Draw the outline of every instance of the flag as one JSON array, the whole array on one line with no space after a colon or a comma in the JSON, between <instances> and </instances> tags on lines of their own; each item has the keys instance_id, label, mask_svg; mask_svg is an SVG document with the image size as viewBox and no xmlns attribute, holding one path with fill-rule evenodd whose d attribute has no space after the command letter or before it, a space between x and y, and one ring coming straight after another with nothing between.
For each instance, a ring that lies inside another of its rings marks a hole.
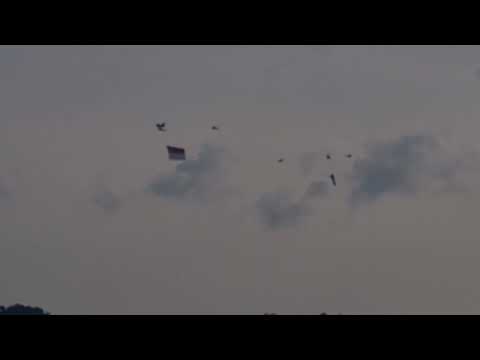
<instances>
[{"instance_id":1,"label":"flag","mask_svg":"<svg viewBox=\"0 0 480 360\"><path fill-rule=\"evenodd\" d=\"M169 160L177 161L181 161L186 160L186 154L184 149L176 147L171 146L167 146L168 153L169 157Z\"/></svg>"}]
</instances>

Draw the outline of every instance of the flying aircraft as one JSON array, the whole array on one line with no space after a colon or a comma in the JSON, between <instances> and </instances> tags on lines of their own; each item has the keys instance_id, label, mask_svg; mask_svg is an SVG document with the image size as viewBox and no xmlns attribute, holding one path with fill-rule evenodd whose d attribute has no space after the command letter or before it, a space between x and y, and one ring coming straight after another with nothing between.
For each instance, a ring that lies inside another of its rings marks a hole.
<instances>
[{"instance_id":1,"label":"flying aircraft","mask_svg":"<svg viewBox=\"0 0 480 360\"><path fill-rule=\"evenodd\" d=\"M351 154L347 154L346 156L347 158L351 158L354 156Z\"/></svg>"},{"instance_id":2,"label":"flying aircraft","mask_svg":"<svg viewBox=\"0 0 480 360\"><path fill-rule=\"evenodd\" d=\"M156 124L157 129L162 132L165 132L166 131L165 127L166 125L165 121L164 123L158 124Z\"/></svg>"},{"instance_id":3,"label":"flying aircraft","mask_svg":"<svg viewBox=\"0 0 480 360\"><path fill-rule=\"evenodd\" d=\"M283 163L284 161L284 159L282 158L278 160L278 163Z\"/></svg>"},{"instance_id":4,"label":"flying aircraft","mask_svg":"<svg viewBox=\"0 0 480 360\"><path fill-rule=\"evenodd\" d=\"M331 155L329 154L327 154L326 157L329 161L331 159Z\"/></svg>"},{"instance_id":5,"label":"flying aircraft","mask_svg":"<svg viewBox=\"0 0 480 360\"><path fill-rule=\"evenodd\" d=\"M334 174L331 174L330 177L331 180L333 185L336 186L336 179Z\"/></svg>"},{"instance_id":6,"label":"flying aircraft","mask_svg":"<svg viewBox=\"0 0 480 360\"><path fill-rule=\"evenodd\" d=\"M219 129L219 127L217 126L212 126L212 128L211 129L215 131L218 131Z\"/></svg>"}]
</instances>

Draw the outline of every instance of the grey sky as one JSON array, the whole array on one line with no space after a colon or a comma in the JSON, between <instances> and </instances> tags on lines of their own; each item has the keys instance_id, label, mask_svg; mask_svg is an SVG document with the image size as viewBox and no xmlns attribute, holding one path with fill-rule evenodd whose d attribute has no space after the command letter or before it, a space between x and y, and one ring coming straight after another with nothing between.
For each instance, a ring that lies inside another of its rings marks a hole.
<instances>
[{"instance_id":1,"label":"grey sky","mask_svg":"<svg viewBox=\"0 0 480 360\"><path fill-rule=\"evenodd\" d=\"M93 200L96 205L107 213L115 213L120 209L121 205L121 201L118 196L108 189L104 188L100 188L102 189L97 189L94 194Z\"/></svg>"},{"instance_id":2,"label":"grey sky","mask_svg":"<svg viewBox=\"0 0 480 360\"><path fill-rule=\"evenodd\" d=\"M0 201L8 199L10 197L10 193L7 187L1 182L0 183Z\"/></svg>"},{"instance_id":3,"label":"grey sky","mask_svg":"<svg viewBox=\"0 0 480 360\"><path fill-rule=\"evenodd\" d=\"M318 161L320 157L320 154L312 152L307 152L303 154L302 153L300 160L300 168L303 174L307 176L310 175Z\"/></svg>"},{"instance_id":4,"label":"grey sky","mask_svg":"<svg viewBox=\"0 0 480 360\"><path fill-rule=\"evenodd\" d=\"M27 303L54 313L262 314L268 312L293 314L316 313L479 313L480 286L475 283L480 267L477 219L480 172L478 157L480 48L474 45L372 46L0 46L0 264L1 304ZM181 165L167 161L165 145L185 146L193 159ZM168 121L168 133L158 133L153 124ZM331 172L336 173L338 187L325 187ZM324 158L326 151L336 155L331 162ZM221 126L221 132L209 131L213 124Z\"/></svg>"}]
</instances>

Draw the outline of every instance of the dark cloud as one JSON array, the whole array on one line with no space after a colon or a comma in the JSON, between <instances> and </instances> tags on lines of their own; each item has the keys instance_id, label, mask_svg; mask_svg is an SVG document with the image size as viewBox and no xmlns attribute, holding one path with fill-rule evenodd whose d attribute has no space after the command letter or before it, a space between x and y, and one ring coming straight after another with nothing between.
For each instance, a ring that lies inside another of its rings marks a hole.
<instances>
[{"instance_id":1,"label":"dark cloud","mask_svg":"<svg viewBox=\"0 0 480 360\"><path fill-rule=\"evenodd\" d=\"M310 212L303 202L295 203L290 200L288 194L278 191L280 192L275 192L263 194L258 200L256 204L262 223L267 226L271 230L276 230L284 228L287 228L298 225L302 219L310 214Z\"/></svg>"},{"instance_id":2,"label":"dark cloud","mask_svg":"<svg viewBox=\"0 0 480 360\"><path fill-rule=\"evenodd\" d=\"M309 176L315 167L319 158L319 154L312 152L308 152L303 154L302 154L300 158L300 167L301 171L304 176Z\"/></svg>"},{"instance_id":3,"label":"dark cloud","mask_svg":"<svg viewBox=\"0 0 480 360\"><path fill-rule=\"evenodd\" d=\"M370 149L365 159L356 160L353 167L353 187L351 197L352 204L356 205L377 200L388 193L407 194L414 194L419 191L423 179L430 182L443 181L450 181L458 167L455 163L441 157L445 154L433 137L425 135L417 135L415 136L404 136L392 142L375 144Z\"/></svg>"},{"instance_id":4,"label":"dark cloud","mask_svg":"<svg viewBox=\"0 0 480 360\"><path fill-rule=\"evenodd\" d=\"M111 214L118 211L122 205L120 198L110 190L105 188L97 190L94 196L94 202L96 206L97 206L106 212Z\"/></svg>"},{"instance_id":5,"label":"dark cloud","mask_svg":"<svg viewBox=\"0 0 480 360\"><path fill-rule=\"evenodd\" d=\"M305 193L304 197L304 201L308 201L308 200L327 195L329 188L329 186L327 182L323 181L315 181L310 184Z\"/></svg>"},{"instance_id":6,"label":"dark cloud","mask_svg":"<svg viewBox=\"0 0 480 360\"><path fill-rule=\"evenodd\" d=\"M256 206L262 223L270 230L277 230L294 227L298 225L307 217L313 214L313 209L310 201L328 195L328 184L323 181L315 181L310 184L302 198L296 202L292 201L289 194L283 191L272 192L263 194L256 202Z\"/></svg>"},{"instance_id":7,"label":"dark cloud","mask_svg":"<svg viewBox=\"0 0 480 360\"><path fill-rule=\"evenodd\" d=\"M165 198L188 199L201 199L212 194L222 176L223 154L224 150L210 145L204 145L196 160L188 160L180 163L172 174L162 175L148 185L147 191L157 196Z\"/></svg>"}]
</instances>

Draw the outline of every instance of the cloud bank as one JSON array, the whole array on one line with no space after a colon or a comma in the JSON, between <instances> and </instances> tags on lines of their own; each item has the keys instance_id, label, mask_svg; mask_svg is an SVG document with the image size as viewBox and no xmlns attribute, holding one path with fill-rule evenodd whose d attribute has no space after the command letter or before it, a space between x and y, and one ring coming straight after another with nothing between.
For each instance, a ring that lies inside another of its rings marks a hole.
<instances>
[{"instance_id":1,"label":"cloud bank","mask_svg":"<svg viewBox=\"0 0 480 360\"><path fill-rule=\"evenodd\" d=\"M463 170L464 162L459 158L452 159L433 137L428 135L409 135L387 142L378 143L371 146L365 158L356 160L353 166L351 199L351 204L355 206L374 202L389 194L414 195L421 191L424 185L430 188L441 183L446 188L454 183L458 174Z\"/></svg>"},{"instance_id":2,"label":"cloud bank","mask_svg":"<svg viewBox=\"0 0 480 360\"><path fill-rule=\"evenodd\" d=\"M192 200L204 200L213 194L218 184L223 178L223 170L224 150L218 147L208 145L204 145L196 160L188 160L177 165L174 172L170 174L163 174L158 177L148 185L146 191L149 193L159 197L169 199Z\"/></svg>"},{"instance_id":3,"label":"cloud bank","mask_svg":"<svg viewBox=\"0 0 480 360\"><path fill-rule=\"evenodd\" d=\"M318 199L328 195L329 185L323 181L315 181L310 184L302 197L299 201L293 201L289 193L285 191L268 192L260 196L256 203L256 208L261 222L266 228L273 231L295 227L302 223L305 219L313 214L312 200Z\"/></svg>"}]
</instances>

